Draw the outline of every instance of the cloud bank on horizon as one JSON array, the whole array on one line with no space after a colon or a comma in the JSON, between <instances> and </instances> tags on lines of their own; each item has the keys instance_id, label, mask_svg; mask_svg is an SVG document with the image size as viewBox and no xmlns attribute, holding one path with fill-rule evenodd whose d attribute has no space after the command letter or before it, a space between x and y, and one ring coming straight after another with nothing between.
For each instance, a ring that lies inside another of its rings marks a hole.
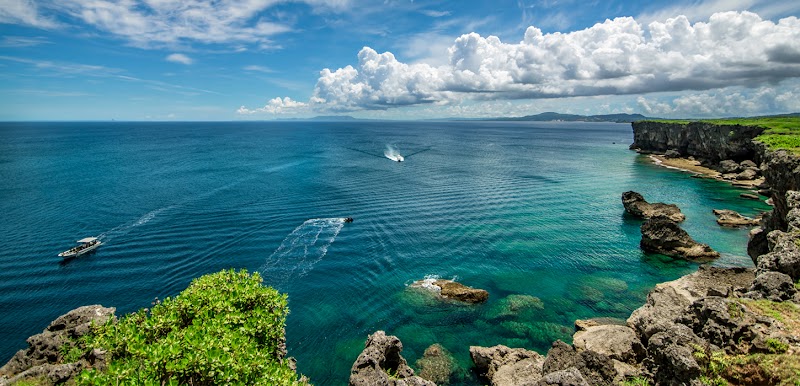
<instances>
[{"instance_id":1,"label":"cloud bank on horizon","mask_svg":"<svg viewBox=\"0 0 800 386\"><path fill-rule=\"evenodd\" d=\"M358 64L334 70L322 69L311 98L306 102L295 101L287 97L271 99L264 107L252 109L242 106L237 112L241 114L269 113L274 115L309 111L344 112L385 109L428 104L445 105L466 100L511 100L642 94L677 91L704 91L738 86L759 88L751 97L739 92L720 95L705 93L680 97L669 103L651 101L640 95L637 105L648 114L692 113L702 115L722 110L755 111L766 103L763 99L771 97L775 106L798 110L797 94L789 90L777 96L761 85L776 85L793 81L800 77L800 19L791 16L772 23L751 12L716 12L706 21L692 24L685 15L652 22L645 27L632 17L620 17L574 32L545 34L535 26L528 27L519 43L507 43L494 36L483 37L476 33L468 33L457 38L448 50L449 63L438 67L423 63L402 63L390 52L379 53L370 47L364 47L358 54Z\"/></svg>"}]
</instances>

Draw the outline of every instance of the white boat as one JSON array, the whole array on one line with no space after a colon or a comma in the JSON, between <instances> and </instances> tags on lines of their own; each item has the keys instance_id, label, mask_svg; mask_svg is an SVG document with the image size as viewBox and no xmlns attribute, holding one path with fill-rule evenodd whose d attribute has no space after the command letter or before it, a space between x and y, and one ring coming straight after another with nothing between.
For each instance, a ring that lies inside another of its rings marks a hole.
<instances>
[{"instance_id":1,"label":"white boat","mask_svg":"<svg viewBox=\"0 0 800 386\"><path fill-rule=\"evenodd\" d=\"M76 257L94 250L99 247L102 243L98 238L94 237L89 237L76 241L80 244L78 246L58 254L59 257L66 258Z\"/></svg>"}]
</instances>

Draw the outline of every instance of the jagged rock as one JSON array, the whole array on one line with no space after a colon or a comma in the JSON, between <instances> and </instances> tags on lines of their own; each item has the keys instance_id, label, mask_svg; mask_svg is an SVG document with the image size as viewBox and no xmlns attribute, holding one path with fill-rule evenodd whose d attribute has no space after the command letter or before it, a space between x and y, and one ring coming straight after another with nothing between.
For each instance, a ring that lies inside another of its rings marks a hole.
<instances>
[{"instance_id":1,"label":"jagged rock","mask_svg":"<svg viewBox=\"0 0 800 386\"><path fill-rule=\"evenodd\" d=\"M435 279L424 279L414 282L409 286L413 288L421 288L429 290L436 293L443 298L469 303L478 303L486 301L489 295L487 291L466 286L453 280Z\"/></svg>"},{"instance_id":2,"label":"jagged rock","mask_svg":"<svg viewBox=\"0 0 800 386\"><path fill-rule=\"evenodd\" d=\"M535 386L588 386L590 385L583 377L578 369L574 367L570 367L570 368L550 373L544 376Z\"/></svg>"},{"instance_id":3,"label":"jagged rock","mask_svg":"<svg viewBox=\"0 0 800 386\"><path fill-rule=\"evenodd\" d=\"M708 296L733 294L734 290L748 288L755 278L755 270L744 268L720 268L701 265L698 271L673 281L657 284L655 288L648 294L646 303L632 313L627 322L630 327L634 329L643 341L647 341L653 334L664 331L660 326L672 324L680 320L683 316L684 310L697 299Z\"/></svg>"},{"instance_id":4,"label":"jagged rock","mask_svg":"<svg viewBox=\"0 0 800 386\"><path fill-rule=\"evenodd\" d=\"M657 218L665 218L675 222L685 221L685 217L677 206L673 204L655 203L651 204L647 202L641 194L633 191L629 191L622 194L622 201L626 211L632 215L637 217L646 219Z\"/></svg>"},{"instance_id":5,"label":"jagged rock","mask_svg":"<svg viewBox=\"0 0 800 386\"><path fill-rule=\"evenodd\" d=\"M718 169L720 172L725 174L732 173L737 173L741 171L740 165L736 162L732 160L724 160L719 162Z\"/></svg>"},{"instance_id":6,"label":"jagged rock","mask_svg":"<svg viewBox=\"0 0 800 386\"><path fill-rule=\"evenodd\" d=\"M622 319L603 317L599 317L601 318L582 319L575 320L574 324L575 328L575 332L584 331L591 327L606 325L613 325L624 326L626 322Z\"/></svg>"},{"instance_id":7,"label":"jagged rock","mask_svg":"<svg viewBox=\"0 0 800 386\"><path fill-rule=\"evenodd\" d=\"M734 159L754 159L756 147L752 140L764 131L763 127L732 125L721 125L705 122L693 122L686 124L641 121L632 123L634 135L634 141L631 148L641 148L643 152L650 152L663 153L670 149L675 149L685 156L693 156L698 159L702 159L712 164L716 164L723 160Z\"/></svg>"},{"instance_id":8,"label":"jagged rock","mask_svg":"<svg viewBox=\"0 0 800 386\"><path fill-rule=\"evenodd\" d=\"M542 368L542 373L546 375L561 370L566 370L572 367L576 368L587 382L592 385L612 385L618 377L612 359L605 355L594 351L583 351L579 352L573 347L557 339L552 345L547 355Z\"/></svg>"},{"instance_id":9,"label":"jagged rock","mask_svg":"<svg viewBox=\"0 0 800 386\"><path fill-rule=\"evenodd\" d=\"M759 196L755 194L747 193L741 193L740 196L742 198L754 200L760 200Z\"/></svg>"},{"instance_id":10,"label":"jagged rock","mask_svg":"<svg viewBox=\"0 0 800 386\"><path fill-rule=\"evenodd\" d=\"M731 210L721 209L723 210L714 209L713 213L718 217L717 222L720 226L732 227L755 226L759 224L759 220L743 216L737 212Z\"/></svg>"},{"instance_id":11,"label":"jagged rock","mask_svg":"<svg viewBox=\"0 0 800 386\"><path fill-rule=\"evenodd\" d=\"M416 365L419 370L418 376L439 385L445 385L449 384L451 375L454 371L456 363L451 353L439 344L433 344L424 351L423 357L416 361Z\"/></svg>"},{"instance_id":12,"label":"jagged rock","mask_svg":"<svg viewBox=\"0 0 800 386\"><path fill-rule=\"evenodd\" d=\"M404 385L435 386L434 383L416 376L405 360L400 354L402 350L402 342L395 336L387 336L384 331L378 331L368 337L364 349L352 366L349 382L350 386L399 386Z\"/></svg>"},{"instance_id":13,"label":"jagged rock","mask_svg":"<svg viewBox=\"0 0 800 386\"><path fill-rule=\"evenodd\" d=\"M679 324L670 324L667 330L652 335L649 339L647 345L648 357L642 362L647 372L657 385L686 385L700 376L702 369L693 354L697 347L704 347L706 342L696 336L689 327Z\"/></svg>"},{"instance_id":14,"label":"jagged rock","mask_svg":"<svg viewBox=\"0 0 800 386\"><path fill-rule=\"evenodd\" d=\"M791 277L782 273L769 271L760 273L753 282L745 296L754 299L767 299L772 301L779 302L793 299L797 292Z\"/></svg>"},{"instance_id":15,"label":"jagged rock","mask_svg":"<svg viewBox=\"0 0 800 386\"><path fill-rule=\"evenodd\" d=\"M735 179L738 180L744 180L749 181L758 178L758 173L757 169L753 168L749 168L737 174Z\"/></svg>"},{"instance_id":16,"label":"jagged rock","mask_svg":"<svg viewBox=\"0 0 800 386\"><path fill-rule=\"evenodd\" d=\"M645 350L636 334L634 330L627 326L611 325L601 325L587 328L585 331L579 331L573 335L573 345L577 351L594 351L605 355L613 359L630 364L635 364L641 361L645 355Z\"/></svg>"},{"instance_id":17,"label":"jagged rock","mask_svg":"<svg viewBox=\"0 0 800 386\"><path fill-rule=\"evenodd\" d=\"M705 261L717 258L719 257L719 253L710 248L708 245L699 243L692 239L679 225L672 221L660 218L656 218L645 221L641 227L642 238L639 246L645 251L663 254L669 256L695 261Z\"/></svg>"},{"instance_id":18,"label":"jagged rock","mask_svg":"<svg viewBox=\"0 0 800 386\"><path fill-rule=\"evenodd\" d=\"M750 160L745 160L741 162L740 165L743 169L754 168L758 168L758 166L754 161Z\"/></svg>"},{"instance_id":19,"label":"jagged rock","mask_svg":"<svg viewBox=\"0 0 800 386\"><path fill-rule=\"evenodd\" d=\"M479 373L486 377L494 386L532 385L542 377L542 368L545 359L539 353L519 348L511 348L501 345L490 347L471 346L469 350L472 359Z\"/></svg>"},{"instance_id":20,"label":"jagged rock","mask_svg":"<svg viewBox=\"0 0 800 386\"><path fill-rule=\"evenodd\" d=\"M770 252L757 257L756 262L756 266L763 271L775 271L789 275L793 281L800 280L800 240L800 232L787 233L779 230L771 231L767 236L768 248Z\"/></svg>"},{"instance_id":21,"label":"jagged rock","mask_svg":"<svg viewBox=\"0 0 800 386\"><path fill-rule=\"evenodd\" d=\"M678 150L670 149L665 152L664 157L669 158L680 158L681 156L680 152L676 151Z\"/></svg>"},{"instance_id":22,"label":"jagged rock","mask_svg":"<svg viewBox=\"0 0 800 386\"><path fill-rule=\"evenodd\" d=\"M49 377L50 371L57 371L53 374L63 374L65 367L55 368L51 365L61 365L62 355L60 351L61 347L71 339L77 339L89 332L92 324L101 325L114 317L115 308L106 308L99 305L91 305L77 308L59 317L50 324L42 333L27 338L28 348L18 351L0 370L0 377L5 376L10 378L38 366L46 366L38 370L33 370L28 373L45 374ZM76 366L75 371L69 376L74 376L82 367Z\"/></svg>"}]
</instances>

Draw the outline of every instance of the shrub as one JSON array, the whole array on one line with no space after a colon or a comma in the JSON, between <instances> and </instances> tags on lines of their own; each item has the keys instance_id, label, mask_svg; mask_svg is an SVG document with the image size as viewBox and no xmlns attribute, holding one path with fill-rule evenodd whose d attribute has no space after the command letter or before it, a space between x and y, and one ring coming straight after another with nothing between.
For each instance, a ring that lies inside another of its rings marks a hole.
<instances>
[{"instance_id":1,"label":"shrub","mask_svg":"<svg viewBox=\"0 0 800 386\"><path fill-rule=\"evenodd\" d=\"M194 280L188 288L172 299L168 298L149 310L145 309L126 316L116 323L112 321L96 329L92 339L87 344L88 350L93 347L105 349L111 357L106 371L92 370L83 371L78 384L91 385L125 384L154 385L211 385L234 384L263 385L300 385L296 374L284 359L284 326L288 311L286 295L261 285L262 279L257 273L250 275L245 271L230 270L204 276Z\"/></svg>"}]
</instances>

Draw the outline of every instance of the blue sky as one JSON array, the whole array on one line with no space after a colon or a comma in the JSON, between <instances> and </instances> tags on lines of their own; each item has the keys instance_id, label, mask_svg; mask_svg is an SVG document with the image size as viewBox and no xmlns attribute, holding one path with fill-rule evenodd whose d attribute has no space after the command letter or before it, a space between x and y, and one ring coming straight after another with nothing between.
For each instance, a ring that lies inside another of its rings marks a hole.
<instances>
[{"instance_id":1,"label":"blue sky","mask_svg":"<svg viewBox=\"0 0 800 386\"><path fill-rule=\"evenodd\" d=\"M453 117L519 116L551 111L582 114L635 113L666 117L710 117L800 112L800 3L795 0L627 1L520 0L516 1L206 0L0 0L0 120L259 120L343 114L367 118L414 119Z\"/></svg>"}]
</instances>

